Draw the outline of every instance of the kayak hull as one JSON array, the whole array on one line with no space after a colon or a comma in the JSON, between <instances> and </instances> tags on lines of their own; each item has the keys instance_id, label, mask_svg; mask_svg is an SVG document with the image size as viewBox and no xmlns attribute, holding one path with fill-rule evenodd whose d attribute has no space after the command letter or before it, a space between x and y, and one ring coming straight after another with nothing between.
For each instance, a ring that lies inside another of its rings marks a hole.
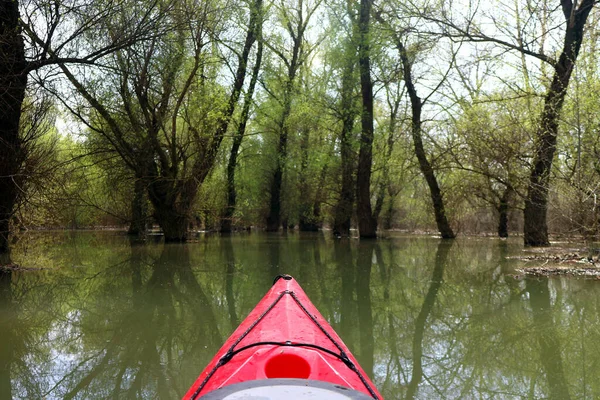
<instances>
[{"instance_id":1,"label":"kayak hull","mask_svg":"<svg viewBox=\"0 0 600 400\"><path fill-rule=\"evenodd\" d=\"M187 392L183 399L196 399L214 390L238 383L256 380L289 378L321 381L362 392L372 398L381 399L381 396L341 339L314 306L296 281L287 275L277 281L254 309L229 338Z\"/></svg>"}]
</instances>

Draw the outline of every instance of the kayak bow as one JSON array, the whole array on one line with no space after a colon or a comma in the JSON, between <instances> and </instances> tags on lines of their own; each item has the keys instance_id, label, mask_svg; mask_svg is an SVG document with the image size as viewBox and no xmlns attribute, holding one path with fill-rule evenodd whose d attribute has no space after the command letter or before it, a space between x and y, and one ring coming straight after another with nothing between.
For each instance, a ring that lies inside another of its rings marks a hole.
<instances>
[{"instance_id":1,"label":"kayak bow","mask_svg":"<svg viewBox=\"0 0 600 400\"><path fill-rule=\"evenodd\" d=\"M318 311L298 284L291 276L283 275L276 278L274 285L225 343L184 396L184 400L229 398L232 392L249 395L260 393L256 387L270 387L268 393L300 393L300 386L305 394L308 387L320 397L347 399L383 399L344 343Z\"/></svg>"}]
</instances>

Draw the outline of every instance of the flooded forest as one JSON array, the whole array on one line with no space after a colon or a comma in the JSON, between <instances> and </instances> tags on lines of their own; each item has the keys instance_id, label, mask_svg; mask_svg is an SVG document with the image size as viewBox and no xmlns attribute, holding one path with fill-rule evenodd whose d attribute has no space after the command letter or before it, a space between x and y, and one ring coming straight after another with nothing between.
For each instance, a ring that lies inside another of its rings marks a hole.
<instances>
[{"instance_id":1,"label":"flooded forest","mask_svg":"<svg viewBox=\"0 0 600 400\"><path fill-rule=\"evenodd\" d=\"M228 232L247 229L316 231L324 228L337 237L356 236L371 238L388 229L439 234L443 239L462 234L522 235L525 246L547 246L552 234L594 239L599 227L600 140L598 112L600 86L598 45L600 12L595 1L517 1L495 5L473 0L406 2L395 1L275 0L96 1L8 1L0 11L0 200L0 252L7 253L20 231L39 228L125 228L133 235L143 235L150 229L161 231L166 242L184 242L197 230Z\"/></svg>"},{"instance_id":2,"label":"flooded forest","mask_svg":"<svg viewBox=\"0 0 600 400\"><path fill-rule=\"evenodd\" d=\"M600 221L600 9L599 0L413 0L16 0L0 2L0 399L181 398L221 346L281 273L294 275L386 399L485 398L600 398L598 358ZM555 276L554 261L587 265L568 275ZM545 268L533 278L529 266Z\"/></svg>"}]
</instances>

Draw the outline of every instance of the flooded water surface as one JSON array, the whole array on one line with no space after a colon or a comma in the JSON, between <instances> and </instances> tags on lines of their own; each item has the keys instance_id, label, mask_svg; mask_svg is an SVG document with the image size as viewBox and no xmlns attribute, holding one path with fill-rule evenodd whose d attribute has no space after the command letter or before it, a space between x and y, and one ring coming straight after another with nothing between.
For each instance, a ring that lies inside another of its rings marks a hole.
<instances>
[{"instance_id":1,"label":"flooded water surface","mask_svg":"<svg viewBox=\"0 0 600 400\"><path fill-rule=\"evenodd\" d=\"M335 240L325 235L282 235L246 234L229 237L207 236L185 245L168 245L150 240L145 246L130 242L124 234L111 232L35 234L17 244L11 259L23 269L0 275L0 399L94 399L117 398L176 399L182 396L229 335L271 286L274 276L283 273L294 275L317 307L350 348L386 399L484 398L529 399L600 398L600 282L588 279L562 278L521 279L513 271L523 263L512 257L522 254L520 239L461 238L452 243L433 238L398 236L375 241Z\"/></svg>"}]
</instances>

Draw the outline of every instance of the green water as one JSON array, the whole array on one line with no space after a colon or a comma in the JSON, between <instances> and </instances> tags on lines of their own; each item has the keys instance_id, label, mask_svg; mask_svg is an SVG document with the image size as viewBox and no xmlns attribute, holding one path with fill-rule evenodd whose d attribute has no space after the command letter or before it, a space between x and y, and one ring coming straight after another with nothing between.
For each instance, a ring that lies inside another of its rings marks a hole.
<instances>
[{"instance_id":1,"label":"green water","mask_svg":"<svg viewBox=\"0 0 600 400\"><path fill-rule=\"evenodd\" d=\"M294 275L326 319L332 324L387 399L474 398L479 399L600 398L600 282L580 279L517 280L511 272L522 263L510 256L522 254L520 240L475 239L463 238L452 244L432 238L399 236L376 241L334 240L322 235L286 235L244 234L226 238L207 236L185 245L165 245L151 241L143 246L130 244L126 236L116 232L35 234L17 244L11 260L30 269L0 276L0 399L180 398L235 327L270 287L273 277L281 272Z\"/></svg>"}]
</instances>

